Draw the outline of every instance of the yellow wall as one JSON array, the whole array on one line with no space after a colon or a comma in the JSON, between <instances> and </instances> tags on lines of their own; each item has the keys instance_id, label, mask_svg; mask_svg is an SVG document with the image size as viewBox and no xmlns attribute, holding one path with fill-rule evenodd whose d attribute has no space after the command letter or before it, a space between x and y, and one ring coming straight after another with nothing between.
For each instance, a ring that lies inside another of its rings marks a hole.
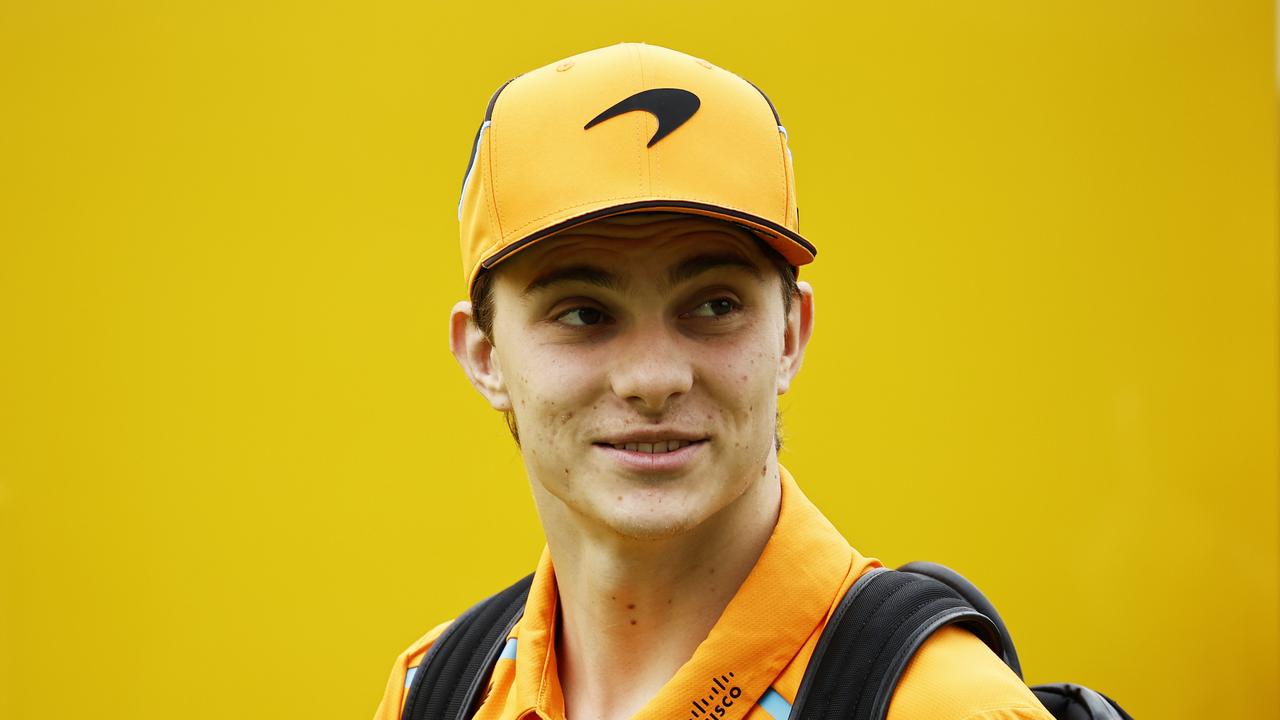
<instances>
[{"instance_id":1,"label":"yellow wall","mask_svg":"<svg viewBox=\"0 0 1280 720\"><path fill-rule=\"evenodd\" d=\"M894 564L921 557L953 564L990 592L1016 634L1031 681L1078 680L1115 695L1139 718L1277 717L1277 190L1273 12L1270 2L840 3L791 7L779 2L510 3L12 2L0 7L0 718L58 717L78 707L98 718L368 717L396 652L432 625L531 568L542 543L518 458L500 421L463 381L445 347L445 313L462 292L454 210L471 139L492 89L515 73L579 51L627 39L669 45L733 69L767 90L791 133L804 229L822 253L805 275L818 289L818 334L787 409L785 464L859 548Z\"/></svg>"}]
</instances>

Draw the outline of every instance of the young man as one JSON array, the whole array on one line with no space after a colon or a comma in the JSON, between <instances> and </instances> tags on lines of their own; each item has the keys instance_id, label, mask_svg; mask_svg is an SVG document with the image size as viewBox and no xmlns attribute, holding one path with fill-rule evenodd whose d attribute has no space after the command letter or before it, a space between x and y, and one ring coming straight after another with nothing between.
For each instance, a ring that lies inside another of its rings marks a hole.
<instances>
[{"instance_id":1,"label":"young man","mask_svg":"<svg viewBox=\"0 0 1280 720\"><path fill-rule=\"evenodd\" d=\"M768 99L750 83L704 61L653 45L620 44L576 56L517 77L494 94L476 140L459 207L463 254L472 300L455 305L451 319L451 349L473 385L494 408L505 413L518 440L547 540L522 617L511 632L475 717L481 720L687 720L785 720L814 647L833 609L858 577L880 564L853 549L802 493L778 460L777 401L800 369L814 323L813 290L793 274L817 252L799 232L787 135ZM1048 715L1025 686L975 635L950 626L933 635L912 660L888 707L889 720L1048 720ZM376 717L398 719L413 675L448 623L432 630L397 659Z\"/></svg>"}]
</instances>

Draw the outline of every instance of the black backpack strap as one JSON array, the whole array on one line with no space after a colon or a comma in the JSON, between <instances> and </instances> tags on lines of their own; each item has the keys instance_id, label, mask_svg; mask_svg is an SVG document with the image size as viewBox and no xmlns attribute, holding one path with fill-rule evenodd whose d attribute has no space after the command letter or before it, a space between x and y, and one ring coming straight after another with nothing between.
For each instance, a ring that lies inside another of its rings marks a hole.
<instances>
[{"instance_id":1,"label":"black backpack strap","mask_svg":"<svg viewBox=\"0 0 1280 720\"><path fill-rule=\"evenodd\" d=\"M969 604L992 621L999 634L1001 648L998 653L1002 659L1019 678L1023 678L1023 673L1014 643L1010 633L998 612L986 596L969 580L953 570L940 564L924 561L914 561L898 567L899 571L920 574L939 580L953 589Z\"/></svg>"},{"instance_id":2,"label":"black backpack strap","mask_svg":"<svg viewBox=\"0 0 1280 720\"><path fill-rule=\"evenodd\" d=\"M1054 717L1072 720L1084 718L1091 720L1134 720L1115 701L1103 694L1085 687L1069 683L1041 684L1030 688L1036 697Z\"/></svg>"},{"instance_id":3,"label":"black backpack strap","mask_svg":"<svg viewBox=\"0 0 1280 720\"><path fill-rule=\"evenodd\" d=\"M951 624L961 625L981 638L998 656L1001 652L999 633L991 620L976 610L954 590L938 580L918 574L878 568L863 574L845 595L825 627L802 680L791 713L792 720L826 720L834 718L858 720L885 720L892 695L905 668L919 647L937 630Z\"/></svg>"},{"instance_id":4,"label":"black backpack strap","mask_svg":"<svg viewBox=\"0 0 1280 720\"><path fill-rule=\"evenodd\" d=\"M504 590L476 604L452 622L434 643L419 666L411 684L401 718L405 720L464 720L474 713L481 690L487 681L509 634L523 613L533 577L532 573Z\"/></svg>"}]
</instances>

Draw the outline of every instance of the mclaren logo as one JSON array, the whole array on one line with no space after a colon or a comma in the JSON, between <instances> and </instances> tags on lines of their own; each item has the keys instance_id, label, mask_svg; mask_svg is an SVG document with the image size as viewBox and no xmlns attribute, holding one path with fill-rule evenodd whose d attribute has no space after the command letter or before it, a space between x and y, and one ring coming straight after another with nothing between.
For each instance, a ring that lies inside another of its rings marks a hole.
<instances>
[{"instance_id":1,"label":"mclaren logo","mask_svg":"<svg viewBox=\"0 0 1280 720\"><path fill-rule=\"evenodd\" d=\"M656 88L637 93L617 103L599 114L584 126L584 131L604 121L622 114L638 110L647 111L658 120L658 128L645 147L651 147L682 125L697 112L700 106L700 99L690 91L674 88Z\"/></svg>"}]
</instances>

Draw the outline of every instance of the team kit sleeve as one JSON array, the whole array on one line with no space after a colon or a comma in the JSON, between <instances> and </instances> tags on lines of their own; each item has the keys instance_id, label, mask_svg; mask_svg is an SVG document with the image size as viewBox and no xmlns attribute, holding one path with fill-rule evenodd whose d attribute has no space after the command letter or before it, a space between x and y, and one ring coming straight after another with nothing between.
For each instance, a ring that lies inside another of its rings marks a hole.
<instances>
[{"instance_id":1,"label":"team kit sleeve","mask_svg":"<svg viewBox=\"0 0 1280 720\"><path fill-rule=\"evenodd\" d=\"M936 632L917 652L908 665L890 704L887 720L1045 720L1054 720L1022 680L975 635L958 626L947 626Z\"/></svg>"},{"instance_id":2,"label":"team kit sleeve","mask_svg":"<svg viewBox=\"0 0 1280 720\"><path fill-rule=\"evenodd\" d=\"M412 674L422 661L432 645L440 636L452 621L448 621L435 627L412 644L402 653L395 660L382 698L374 716L374 720L399 720Z\"/></svg>"}]
</instances>

